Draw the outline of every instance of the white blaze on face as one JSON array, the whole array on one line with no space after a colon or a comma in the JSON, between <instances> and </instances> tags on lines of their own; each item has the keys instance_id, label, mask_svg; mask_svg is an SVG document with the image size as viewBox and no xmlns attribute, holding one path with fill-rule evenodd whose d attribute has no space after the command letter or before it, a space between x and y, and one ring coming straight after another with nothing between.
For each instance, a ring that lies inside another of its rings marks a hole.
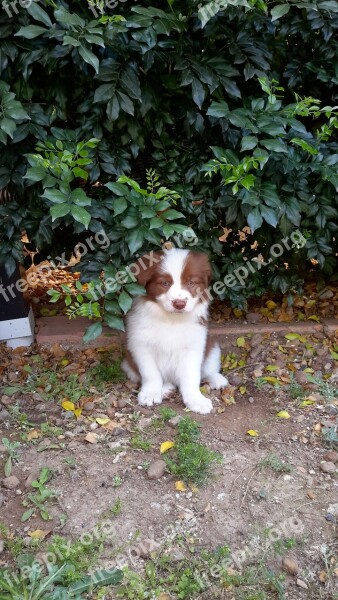
<instances>
[{"instance_id":1,"label":"white blaze on face","mask_svg":"<svg viewBox=\"0 0 338 600\"><path fill-rule=\"evenodd\" d=\"M161 272L169 274L173 278L173 283L168 291L158 296L157 300L164 310L168 312L184 313L191 312L198 302L198 298L194 298L188 290L182 287L181 276L189 254L189 250L174 249L166 251L161 264ZM177 301L186 302L184 308L179 309L173 304Z\"/></svg>"}]
</instances>

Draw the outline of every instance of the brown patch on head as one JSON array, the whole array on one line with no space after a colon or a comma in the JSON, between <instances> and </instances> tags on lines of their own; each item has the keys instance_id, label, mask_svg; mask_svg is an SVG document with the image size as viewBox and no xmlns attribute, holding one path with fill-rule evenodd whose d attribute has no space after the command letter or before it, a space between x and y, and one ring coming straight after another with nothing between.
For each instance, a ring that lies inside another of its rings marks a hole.
<instances>
[{"instance_id":1,"label":"brown patch on head","mask_svg":"<svg viewBox=\"0 0 338 600\"><path fill-rule=\"evenodd\" d=\"M139 273L134 272L138 284L144 286L147 292L146 299L155 301L158 296L166 292L170 288L173 283L173 279L169 274L161 272L162 260L164 256L162 252L152 252L147 255L143 256L135 263L140 270Z\"/></svg>"},{"instance_id":2,"label":"brown patch on head","mask_svg":"<svg viewBox=\"0 0 338 600\"><path fill-rule=\"evenodd\" d=\"M197 252L189 252L181 276L181 284L183 288L188 290L193 297L200 296L201 301L209 300L208 296L206 292L210 284L212 273L208 257L205 253Z\"/></svg>"}]
</instances>

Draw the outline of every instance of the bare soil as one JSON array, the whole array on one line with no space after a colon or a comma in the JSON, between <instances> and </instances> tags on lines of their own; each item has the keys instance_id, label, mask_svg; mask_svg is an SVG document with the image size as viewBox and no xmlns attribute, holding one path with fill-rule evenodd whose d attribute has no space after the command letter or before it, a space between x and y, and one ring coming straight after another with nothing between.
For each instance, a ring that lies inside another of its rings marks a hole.
<instances>
[{"instance_id":1,"label":"bare soil","mask_svg":"<svg viewBox=\"0 0 338 600\"><path fill-rule=\"evenodd\" d=\"M337 363L332 357L338 340L317 335L289 340L282 336L247 336L244 341L226 336L222 342L225 370L233 386L224 393L213 394L214 413L206 417L189 413L201 426L200 442L222 455L222 462L216 465L204 486L177 491L174 478L168 471L157 480L149 480L147 473L149 465L160 457L161 442L175 439L176 427L161 420L161 407L140 410L136 402L136 391L127 383L105 383L102 388L86 379L90 370L107 356L106 352L35 348L16 352L1 349L2 391L0 395L0 437L21 443L18 460L14 462L11 474L18 478L19 486L7 490L4 478L0 487L0 519L8 530L7 537L20 538L27 547L31 544L30 533L41 529L46 536L34 551L42 555L54 533L72 541L100 526L103 520L113 522L114 536L107 539L96 564L100 566L127 565L140 574L152 553L174 553L178 548L189 561L189 551L213 550L226 544L232 551L231 570L240 573L249 566L258 566L261 561L278 572L283 571L282 556L295 560L299 569L295 576L285 571L284 594L285 600L338 598L338 582L338 485L337 472L325 473L322 469L328 451L333 450L338 418ZM50 467L54 476L48 484L57 494L56 500L47 502L51 520L45 522L37 512L26 523L20 520L25 509L22 505L42 467ZM76 373L79 386L85 387L88 394L73 402L84 410L78 419L60 405L66 396L52 378L52 390L48 386L48 375L39 380L39 373L46 370L57 374L58 383ZM275 591L264 590L265 596L245 595L245 590L212 586L191 598L279 598ZM187 415L179 396L175 396L162 403L180 415ZM14 558L6 544L0 558L1 566L14 565ZM8 455L4 446L0 444L0 471L2 479ZM278 553L278 545L289 540L290 548ZM85 439L89 432L96 434L94 444ZM112 357L119 357L117 349L110 349ZM19 390L8 396L8 386ZM289 418L276 415L285 410ZM307 380L308 375L316 379L317 384ZM110 421L97 423L96 418ZM309 398L308 406L300 405Z\"/></svg>"}]
</instances>

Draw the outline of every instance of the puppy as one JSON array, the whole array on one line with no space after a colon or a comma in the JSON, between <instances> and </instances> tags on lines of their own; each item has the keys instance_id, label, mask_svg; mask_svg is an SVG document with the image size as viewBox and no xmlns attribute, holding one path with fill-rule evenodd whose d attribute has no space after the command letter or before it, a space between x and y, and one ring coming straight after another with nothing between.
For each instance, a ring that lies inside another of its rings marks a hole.
<instances>
[{"instance_id":1,"label":"puppy","mask_svg":"<svg viewBox=\"0 0 338 600\"><path fill-rule=\"evenodd\" d=\"M138 395L138 403L143 406L150 406L161 403L163 398L178 387L184 403L191 411L202 414L209 414L212 409L212 402L200 392L201 379L207 380L213 389L220 389L228 385L227 379L219 373L221 352L219 346L208 339L207 321L209 301L207 291L211 278L211 268L206 254L182 249L173 249L162 252L157 252L141 258L136 264L138 268L137 282L146 288L146 295L135 299L126 319L127 355L122 367L132 382L141 382L141 388Z\"/></svg>"}]
</instances>

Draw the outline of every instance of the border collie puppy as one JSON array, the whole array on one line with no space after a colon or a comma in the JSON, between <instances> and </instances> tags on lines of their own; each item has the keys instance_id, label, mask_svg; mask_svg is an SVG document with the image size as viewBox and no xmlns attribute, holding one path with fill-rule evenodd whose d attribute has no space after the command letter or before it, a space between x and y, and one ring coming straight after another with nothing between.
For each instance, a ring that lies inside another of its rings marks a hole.
<instances>
[{"instance_id":1,"label":"border collie puppy","mask_svg":"<svg viewBox=\"0 0 338 600\"><path fill-rule=\"evenodd\" d=\"M122 366L131 381L136 383L141 382L141 388L138 395L138 403L143 406L150 406L161 403L163 398L178 387L186 407L197 413L208 414L212 409L212 402L200 392L201 379L207 380L213 389L220 389L228 385L227 379L219 373L221 352L219 346L208 339L207 321L209 301L207 291L211 278L211 268L206 254L182 249L172 249L161 252L154 252L138 260L136 264L139 272L135 275L138 283L146 288L146 295L135 299L132 307L127 316L127 354Z\"/></svg>"}]
</instances>

